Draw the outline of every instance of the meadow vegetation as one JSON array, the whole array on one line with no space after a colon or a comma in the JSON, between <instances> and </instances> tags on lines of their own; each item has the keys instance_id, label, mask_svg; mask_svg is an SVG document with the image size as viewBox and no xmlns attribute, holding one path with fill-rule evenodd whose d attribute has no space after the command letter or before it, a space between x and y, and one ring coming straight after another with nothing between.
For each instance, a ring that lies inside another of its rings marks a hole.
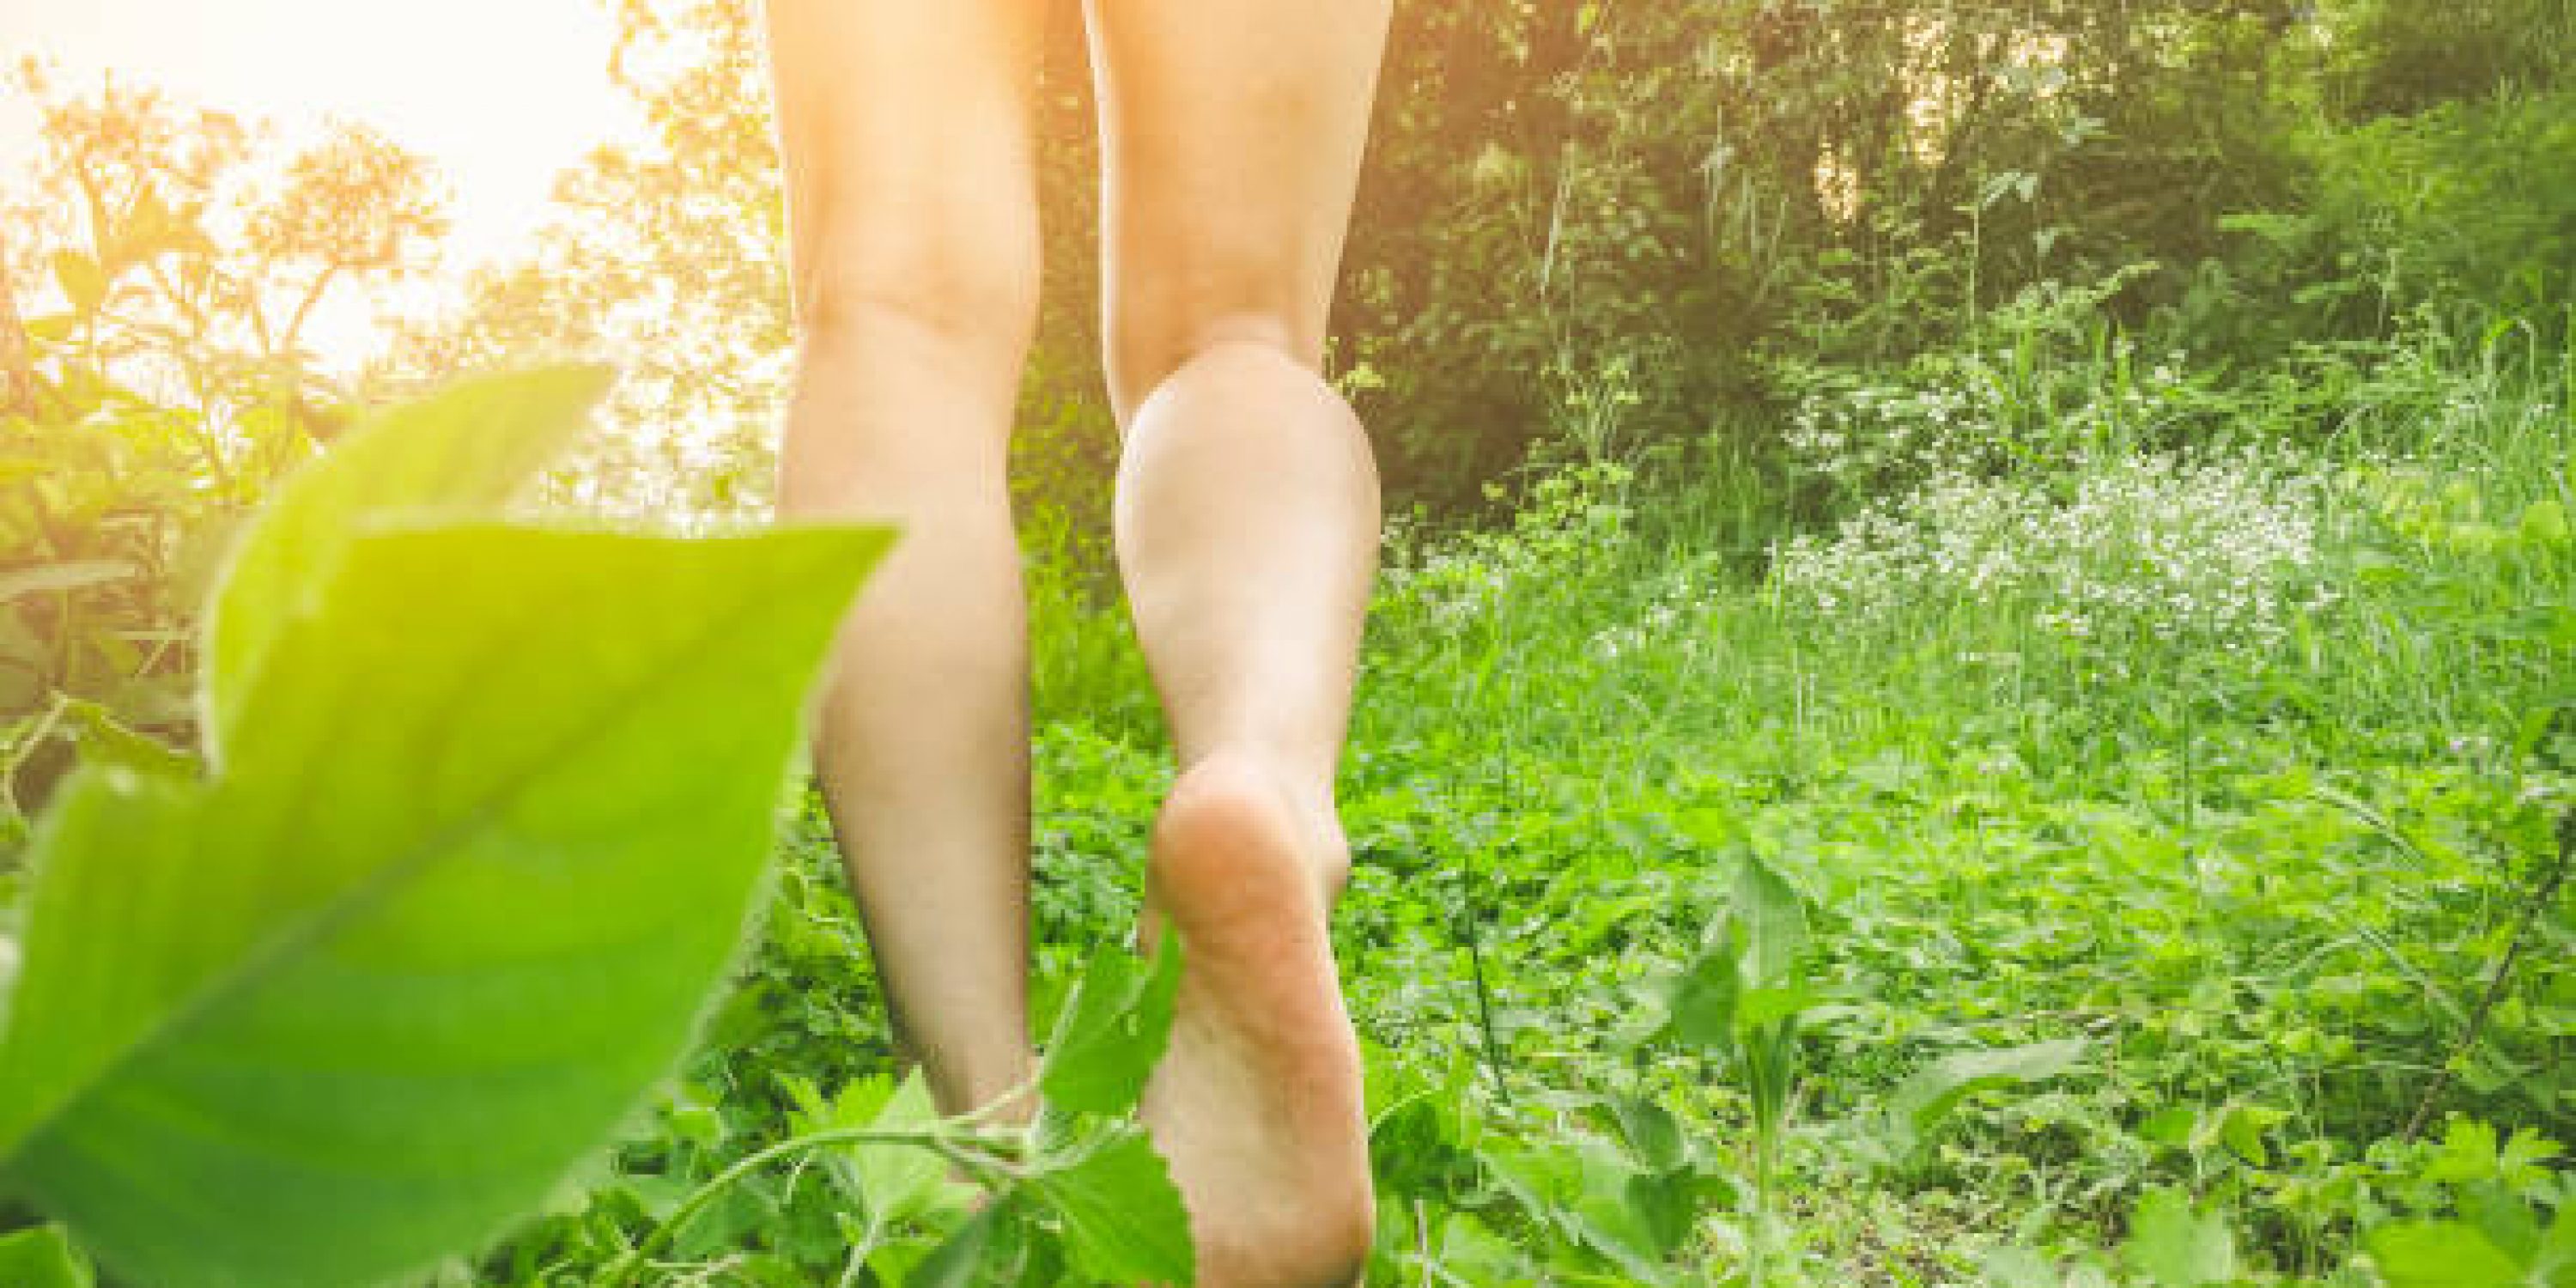
<instances>
[{"instance_id":1,"label":"meadow vegetation","mask_svg":"<svg viewBox=\"0 0 2576 1288\"><path fill-rule=\"evenodd\" d=\"M1676 4L1402 6L1337 341L1335 374L1369 416L1396 500L1341 792L1356 863L1335 939L1366 1053L1380 1213L1371 1284L2547 1288L2576 1284L2576 919L2565 891L2576 824L2576 11L2561 0L2103 5L1700 0ZM0 999L18 968L30 820L75 763L151 766L192 736L205 547L378 395L569 350L646 355L545 497L620 513L756 513L785 330L756 50L738 3L630 0L631 83L664 128L655 151L597 162L566 188L558 233L357 380L334 388L286 353L186 329L191 263L250 282L262 260L191 221L185 122L127 102L143 130L52 128L160 194L11 240L0 465ZM1150 687L1105 568L1083 228L1050 228L1054 295L1024 401L1022 499L1033 603L1038 1001L1052 1111L1035 1134L937 1118L901 1071L819 803L794 794L755 939L688 1056L594 1162L510 1230L429 1272L447 1286L1082 1283L1182 1277L1161 1170L1123 1120L1169 1011L1170 965L1125 956L1147 828L1171 770ZM1079 65L1051 52L1049 191L1080 211ZM84 1211L1 1198L0 1264L86 1267L43 1220ZM65 144L32 194L80 191L81 152ZM130 1234L94 1245L115 1275L148 1265ZM0 1133L0 1196L31 1169Z\"/></svg>"}]
</instances>

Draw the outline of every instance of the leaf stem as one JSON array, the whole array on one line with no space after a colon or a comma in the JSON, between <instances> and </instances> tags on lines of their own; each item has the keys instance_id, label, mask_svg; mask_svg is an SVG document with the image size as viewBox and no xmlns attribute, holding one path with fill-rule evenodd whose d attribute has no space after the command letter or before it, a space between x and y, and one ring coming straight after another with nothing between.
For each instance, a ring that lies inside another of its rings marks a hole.
<instances>
[{"instance_id":1,"label":"leaf stem","mask_svg":"<svg viewBox=\"0 0 2576 1288\"><path fill-rule=\"evenodd\" d=\"M926 1130L870 1128L826 1128L780 1141L743 1157L699 1185L638 1245L607 1270L601 1282L605 1288L625 1288L635 1267L658 1254L726 1188L770 1163L808 1149L837 1144L901 1144L931 1149L952 1163L978 1173L1016 1174L1016 1164L1007 1156L1022 1144L1017 1134L950 1130L936 1127Z\"/></svg>"}]
</instances>

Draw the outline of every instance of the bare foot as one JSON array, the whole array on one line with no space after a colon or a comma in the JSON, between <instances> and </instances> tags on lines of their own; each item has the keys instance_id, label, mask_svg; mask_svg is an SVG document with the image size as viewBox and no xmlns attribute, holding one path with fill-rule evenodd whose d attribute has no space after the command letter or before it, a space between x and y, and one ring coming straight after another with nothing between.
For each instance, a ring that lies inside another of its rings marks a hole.
<instances>
[{"instance_id":1,"label":"bare foot","mask_svg":"<svg viewBox=\"0 0 2576 1288\"><path fill-rule=\"evenodd\" d=\"M1149 900L1181 938L1186 956L1171 1044L1146 1093L1143 1115L1191 1211L1202 1288L1343 1288L1356 1280L1365 1261L1374 1221L1358 1053L1330 955L1324 892L1339 885L1339 854L1310 857L1312 838L1331 829L1299 815L1271 777L1246 761L1213 756L1188 770L1175 785L1156 823L1148 880Z\"/></svg>"}]
</instances>

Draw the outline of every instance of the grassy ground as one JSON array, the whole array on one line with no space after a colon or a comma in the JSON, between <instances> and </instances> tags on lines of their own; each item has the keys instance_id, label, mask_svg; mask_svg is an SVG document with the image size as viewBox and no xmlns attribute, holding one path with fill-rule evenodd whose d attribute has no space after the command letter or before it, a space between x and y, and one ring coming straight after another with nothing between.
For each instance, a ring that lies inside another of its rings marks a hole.
<instances>
[{"instance_id":1,"label":"grassy ground","mask_svg":"<svg viewBox=\"0 0 2576 1288\"><path fill-rule=\"evenodd\" d=\"M1846 529L1786 517L1780 479L1716 449L1642 472L1600 463L1534 476L1505 526L1396 543L1369 644L1343 794L1358 865L1337 936L1370 1059L1383 1220L1372 1283L2138 1284L2563 1282L2576 1227L2555 1145L2576 1118L2576 977L2567 900L2544 900L2576 778L2576 445L2560 363L2501 364L2427 343L2190 403L2238 445L2206 467L2157 462L2151 435L2098 439L1983 490L1883 480L1879 516ZM766 944L683 1091L623 1154L624 1178L485 1263L488 1282L568 1282L692 1182L780 1133L795 1091L884 1075L882 1015L820 822L809 813L797 835ZM1076 962L1127 928L1146 823L1167 774L1144 676L1113 609L1088 605L1052 567L1039 583L1038 913L1045 1011ZM678 1241L674 1282L832 1283L849 1241L827 1190L787 1172L747 1186ZM1709 938L1753 873L1777 875L1803 908L1804 946L1710 1012Z\"/></svg>"}]
</instances>

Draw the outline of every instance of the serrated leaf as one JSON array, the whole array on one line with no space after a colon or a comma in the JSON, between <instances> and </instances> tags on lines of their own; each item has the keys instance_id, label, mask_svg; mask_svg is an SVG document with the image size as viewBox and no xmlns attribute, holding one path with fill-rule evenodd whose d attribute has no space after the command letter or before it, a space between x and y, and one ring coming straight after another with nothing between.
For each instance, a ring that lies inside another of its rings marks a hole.
<instances>
[{"instance_id":1,"label":"serrated leaf","mask_svg":"<svg viewBox=\"0 0 2576 1288\"><path fill-rule=\"evenodd\" d=\"M705 998L724 976L767 854L780 777L795 744L806 685L856 583L886 542L882 532L815 528L728 539L676 540L484 525L366 537L352 544L309 612L281 621L222 772L210 782L104 766L68 779L34 843L24 963L0 1049L0 1172L127 1278L156 1285L369 1283L483 1238L535 1206L677 1060Z\"/></svg>"},{"instance_id":2,"label":"serrated leaf","mask_svg":"<svg viewBox=\"0 0 2576 1288\"><path fill-rule=\"evenodd\" d=\"M947 1185L950 1165L937 1153L925 1147L898 1143L858 1143L847 1150L872 1227L881 1232L936 1207ZM868 1126L881 1130L927 1130L939 1117L922 1074L916 1069L866 1121Z\"/></svg>"},{"instance_id":3,"label":"serrated leaf","mask_svg":"<svg viewBox=\"0 0 2576 1288\"><path fill-rule=\"evenodd\" d=\"M1066 1247L1075 1266L1098 1280L1115 1283L1148 1283L1182 1288L1194 1282L1195 1254L1190 1238L1187 1211L1163 1161L1146 1136L1136 1132L1094 1150L1072 1166L1038 1175L1030 1187L1061 1219Z\"/></svg>"},{"instance_id":4,"label":"serrated leaf","mask_svg":"<svg viewBox=\"0 0 2576 1288\"><path fill-rule=\"evenodd\" d=\"M0 1284L12 1288L92 1288L95 1277L86 1262L80 1258L60 1226L44 1226L0 1234Z\"/></svg>"},{"instance_id":5,"label":"serrated leaf","mask_svg":"<svg viewBox=\"0 0 2576 1288\"><path fill-rule=\"evenodd\" d=\"M1181 949L1178 935L1165 935L1154 959L1148 963L1119 948L1104 949L1093 957L1061 1010L1041 1068L1040 1087L1048 1103L1059 1108L1112 1116L1132 1111L1167 1045L1181 971Z\"/></svg>"},{"instance_id":6,"label":"serrated leaf","mask_svg":"<svg viewBox=\"0 0 2576 1288\"><path fill-rule=\"evenodd\" d=\"M2235 1277L2234 1240L2222 1213L2196 1211L2186 1192L2168 1188L2149 1191L2138 1203L2123 1254L2131 1267L2160 1288L2200 1288L2225 1283Z\"/></svg>"},{"instance_id":7,"label":"serrated leaf","mask_svg":"<svg viewBox=\"0 0 2576 1288\"><path fill-rule=\"evenodd\" d=\"M2037 1082L2058 1076L2082 1057L2087 1045L2082 1039L2063 1039L1999 1049L1958 1052L1938 1058L1906 1079L1891 1095L1887 1112L1896 1155L1912 1157L1928 1143L1935 1129L1966 1097L1986 1089Z\"/></svg>"},{"instance_id":8,"label":"serrated leaf","mask_svg":"<svg viewBox=\"0 0 2576 1288\"><path fill-rule=\"evenodd\" d=\"M447 511L474 518L502 504L582 426L585 414L609 383L605 368L570 366L461 381L421 401L395 408L343 440L280 486L259 515L242 530L204 615L201 707L206 756L220 764L256 674L290 618L307 611L366 514L389 511Z\"/></svg>"}]
</instances>

